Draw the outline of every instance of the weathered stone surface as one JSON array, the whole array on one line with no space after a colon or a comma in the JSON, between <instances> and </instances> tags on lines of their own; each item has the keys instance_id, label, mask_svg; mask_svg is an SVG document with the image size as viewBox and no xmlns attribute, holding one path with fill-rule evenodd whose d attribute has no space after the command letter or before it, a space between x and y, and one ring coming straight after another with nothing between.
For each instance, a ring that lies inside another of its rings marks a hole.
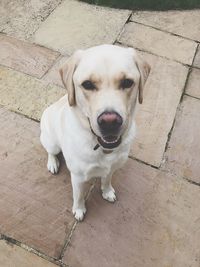
<instances>
[{"instance_id":1,"label":"weathered stone surface","mask_svg":"<svg viewBox=\"0 0 200 267\"><path fill-rule=\"evenodd\" d=\"M0 202L0 232L24 243L53 257L58 257L64 244L65 239L70 230L73 220L71 213L72 199L70 176L63 162L59 175L53 175L47 171L46 165L47 161L47 154L40 144L39 137L39 124L12 112L0 108L0 175L0 193L1 197Z\"/></svg>"},{"instance_id":2,"label":"weathered stone surface","mask_svg":"<svg viewBox=\"0 0 200 267\"><path fill-rule=\"evenodd\" d=\"M4 0L0 2L0 31L9 35L14 36L21 39L27 39L37 30L39 26L42 22L59 4L62 0L45 0L41 1L37 0Z\"/></svg>"},{"instance_id":3,"label":"weathered stone surface","mask_svg":"<svg viewBox=\"0 0 200 267\"><path fill-rule=\"evenodd\" d=\"M7 267L34 267L38 266L39 267L55 267L58 266L45 260L40 257L25 250L17 246L7 243L3 240L1 240L0 243L0 266Z\"/></svg>"},{"instance_id":4,"label":"weathered stone surface","mask_svg":"<svg viewBox=\"0 0 200 267\"><path fill-rule=\"evenodd\" d=\"M33 44L18 40L14 38L6 36L5 34L0 34L0 64L14 69L25 73L31 75L35 76L40 79L47 71L51 67L53 63L59 55L59 53L55 52L43 47L37 46Z\"/></svg>"},{"instance_id":5,"label":"weathered stone surface","mask_svg":"<svg viewBox=\"0 0 200 267\"><path fill-rule=\"evenodd\" d=\"M189 79L187 84L186 93L190 95L195 97L200 98L200 69L197 69L193 68L191 73L190 74Z\"/></svg>"},{"instance_id":6,"label":"weathered stone surface","mask_svg":"<svg viewBox=\"0 0 200 267\"><path fill-rule=\"evenodd\" d=\"M99 188L96 189L88 203L88 212L83 223L78 225L72 237L71 244L67 249L65 255L64 260L69 266L78 267L103 267L119 267L123 266L152 267L170 266L177 267L199 267L200 263L199 254L200 239L199 222L200 214L199 203L200 199L199 188L179 178L163 173L148 166L129 160L126 166L115 174L114 185L117 192L118 200L115 204L107 203L100 195Z\"/></svg>"},{"instance_id":7,"label":"weathered stone surface","mask_svg":"<svg viewBox=\"0 0 200 267\"><path fill-rule=\"evenodd\" d=\"M57 100L67 92L59 87L48 85L44 82L38 80L27 75L18 72L13 70L10 70L4 67L0 67L0 105L6 106L9 109L16 111L36 120L40 120L41 115L44 109L52 103Z\"/></svg>"},{"instance_id":8,"label":"weathered stone surface","mask_svg":"<svg viewBox=\"0 0 200 267\"><path fill-rule=\"evenodd\" d=\"M194 41L187 40L177 36L172 35L168 33L157 30L150 27L139 24L137 23L131 22L126 25L124 31L119 39L120 42L127 45L132 46L139 49L177 61L186 64L192 64L193 59L197 45Z\"/></svg>"},{"instance_id":9,"label":"weathered stone surface","mask_svg":"<svg viewBox=\"0 0 200 267\"><path fill-rule=\"evenodd\" d=\"M104 43L113 43L116 39L127 19L130 14L130 11L105 8L87 4L72 0L67 0L62 3L46 20L37 31L34 36L34 41L45 46L61 52L61 53L70 55L74 50Z\"/></svg>"},{"instance_id":10,"label":"weathered stone surface","mask_svg":"<svg viewBox=\"0 0 200 267\"><path fill-rule=\"evenodd\" d=\"M200 183L200 144L199 140L200 126L200 100L195 99L190 97L184 97L181 108L178 113L175 124L172 134L168 149L166 153L166 161L163 168L171 171L182 177L184 177L194 181Z\"/></svg>"},{"instance_id":11,"label":"weathered stone surface","mask_svg":"<svg viewBox=\"0 0 200 267\"><path fill-rule=\"evenodd\" d=\"M176 34L194 40L200 41L200 10L189 10L187 11L174 11L156 12L150 11L138 12L134 12L131 18L131 20L148 25L152 26L156 28Z\"/></svg>"},{"instance_id":12,"label":"weathered stone surface","mask_svg":"<svg viewBox=\"0 0 200 267\"><path fill-rule=\"evenodd\" d=\"M64 86L61 79L59 71L60 67L63 66L66 61L67 61L68 57L69 56L63 56L65 57L60 57L58 60L46 74L46 75L42 78L46 81L50 83L52 83L62 87L64 87Z\"/></svg>"},{"instance_id":13,"label":"weathered stone surface","mask_svg":"<svg viewBox=\"0 0 200 267\"><path fill-rule=\"evenodd\" d=\"M138 105L136 115L137 134L130 155L155 166L159 166L162 160L163 155L168 136L173 123L176 112L184 86L187 75L188 69L182 65L178 63L158 57L143 52L143 57L151 66L151 71L144 90L144 101L142 105Z\"/></svg>"},{"instance_id":14,"label":"weathered stone surface","mask_svg":"<svg viewBox=\"0 0 200 267\"><path fill-rule=\"evenodd\" d=\"M198 46L198 48L193 64L193 66L200 68L200 46Z\"/></svg>"}]
</instances>

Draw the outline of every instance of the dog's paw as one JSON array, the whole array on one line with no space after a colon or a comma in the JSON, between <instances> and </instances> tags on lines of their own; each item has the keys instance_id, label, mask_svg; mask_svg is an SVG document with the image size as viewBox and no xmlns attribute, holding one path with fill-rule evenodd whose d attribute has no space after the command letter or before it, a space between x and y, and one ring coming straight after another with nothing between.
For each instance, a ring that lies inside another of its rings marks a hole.
<instances>
[{"instance_id":1,"label":"dog's paw","mask_svg":"<svg viewBox=\"0 0 200 267\"><path fill-rule=\"evenodd\" d=\"M116 197L114 188L113 187L109 187L109 188L102 190L102 195L103 199L104 199L110 202L114 202L116 201Z\"/></svg>"},{"instance_id":2,"label":"dog's paw","mask_svg":"<svg viewBox=\"0 0 200 267\"><path fill-rule=\"evenodd\" d=\"M86 212L86 208L84 207L85 208L81 208L73 209L72 211L74 216L77 221L82 221Z\"/></svg>"},{"instance_id":3,"label":"dog's paw","mask_svg":"<svg viewBox=\"0 0 200 267\"><path fill-rule=\"evenodd\" d=\"M53 155L49 155L48 158L47 169L53 174L54 174L58 173L59 167L60 164L58 159L57 157Z\"/></svg>"}]
</instances>

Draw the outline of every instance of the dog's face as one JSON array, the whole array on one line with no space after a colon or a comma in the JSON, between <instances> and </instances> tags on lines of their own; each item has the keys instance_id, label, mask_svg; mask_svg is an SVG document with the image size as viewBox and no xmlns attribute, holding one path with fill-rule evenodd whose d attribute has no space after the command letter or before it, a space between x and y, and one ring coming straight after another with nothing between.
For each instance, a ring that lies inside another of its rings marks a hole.
<instances>
[{"instance_id":1,"label":"dog's face","mask_svg":"<svg viewBox=\"0 0 200 267\"><path fill-rule=\"evenodd\" d=\"M149 73L150 69L149 65L140 58L132 48L124 48L112 45L102 45L82 51L76 51L60 71L63 82L68 91L68 98L70 106L77 106L89 120L93 132L98 136L98 140L101 146L110 149L117 147L121 141L121 137L131 122L137 98L138 97L140 103L142 103L143 97L143 88Z\"/></svg>"}]
</instances>

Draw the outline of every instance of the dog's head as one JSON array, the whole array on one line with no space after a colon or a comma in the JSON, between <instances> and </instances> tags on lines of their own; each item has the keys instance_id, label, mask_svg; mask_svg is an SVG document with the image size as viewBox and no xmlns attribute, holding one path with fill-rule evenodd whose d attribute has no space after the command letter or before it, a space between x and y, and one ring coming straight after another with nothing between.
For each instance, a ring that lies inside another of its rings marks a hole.
<instances>
[{"instance_id":1,"label":"dog's head","mask_svg":"<svg viewBox=\"0 0 200 267\"><path fill-rule=\"evenodd\" d=\"M113 45L100 45L102 46L93 47L83 51L79 50L72 55L64 66L60 70L62 80L68 92L68 100L70 106L77 106L89 120L93 131L98 137L99 143L105 148L113 148L119 145L121 137L131 121L137 98L140 104L143 100L143 91L144 85L149 73L150 69L149 65L140 58L134 49L130 48L124 48Z\"/></svg>"}]
</instances>

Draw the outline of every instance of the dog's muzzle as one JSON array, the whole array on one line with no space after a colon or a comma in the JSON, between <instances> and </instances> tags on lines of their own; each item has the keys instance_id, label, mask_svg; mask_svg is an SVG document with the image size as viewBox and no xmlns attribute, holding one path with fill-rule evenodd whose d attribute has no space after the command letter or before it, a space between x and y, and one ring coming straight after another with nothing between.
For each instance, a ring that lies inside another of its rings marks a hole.
<instances>
[{"instance_id":1,"label":"dog's muzzle","mask_svg":"<svg viewBox=\"0 0 200 267\"><path fill-rule=\"evenodd\" d=\"M116 112L112 111L106 111L104 112L98 116L97 121L100 131L102 135L101 138L99 135L97 139L99 143L103 148L107 149L111 149L115 148L120 145L121 141L121 139L120 132L123 121L122 117Z\"/></svg>"}]
</instances>

